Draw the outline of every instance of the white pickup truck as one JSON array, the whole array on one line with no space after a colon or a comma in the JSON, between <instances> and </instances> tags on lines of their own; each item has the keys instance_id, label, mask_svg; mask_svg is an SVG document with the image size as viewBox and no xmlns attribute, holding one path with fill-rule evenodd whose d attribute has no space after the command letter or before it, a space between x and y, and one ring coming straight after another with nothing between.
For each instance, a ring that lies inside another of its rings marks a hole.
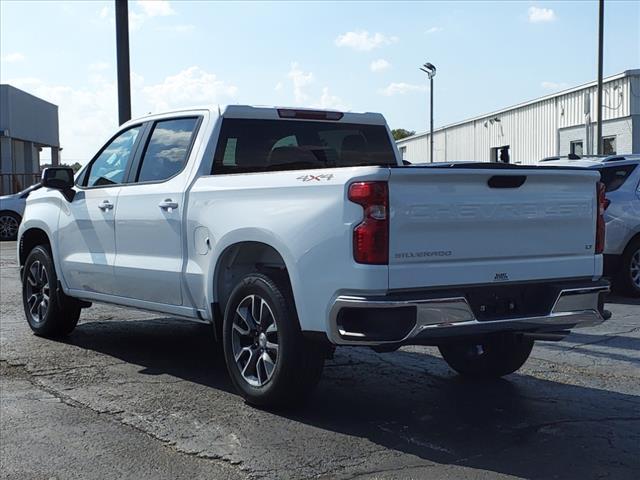
<instances>
[{"instance_id":1,"label":"white pickup truck","mask_svg":"<svg viewBox=\"0 0 640 480\"><path fill-rule=\"evenodd\" d=\"M530 167L480 163L404 166L383 117L379 114L230 106L221 114L207 108L147 116L124 124L75 178L68 168L48 168L43 174L43 187L30 195L19 233L18 255L21 268L25 317L38 336L68 335L75 327L82 309L97 301L149 310L211 324L215 337L222 343L231 380L248 403L275 407L300 401L312 390L335 346L368 346L380 351L392 351L406 344L437 345L448 364L463 376L497 377L516 371L527 360L535 340L559 340L573 327L598 324L605 319L601 296L609 287L601 278L604 231L604 198L597 172L563 167Z\"/></svg>"}]
</instances>

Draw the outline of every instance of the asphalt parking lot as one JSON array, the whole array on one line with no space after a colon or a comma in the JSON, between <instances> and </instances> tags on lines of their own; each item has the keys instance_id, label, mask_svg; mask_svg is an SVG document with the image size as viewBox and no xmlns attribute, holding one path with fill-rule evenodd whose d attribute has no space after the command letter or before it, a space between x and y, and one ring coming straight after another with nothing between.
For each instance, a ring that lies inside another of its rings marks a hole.
<instances>
[{"instance_id":1,"label":"asphalt parking lot","mask_svg":"<svg viewBox=\"0 0 640 480\"><path fill-rule=\"evenodd\" d=\"M209 327L184 321L102 305L83 311L79 326L65 342L34 337L23 318L14 242L0 244L0 449L0 477L13 479L122 478L148 479L177 478L351 479L424 478L637 478L640 471L640 301L613 297L608 305L614 318L599 327L579 330L560 343L538 343L523 370L502 380L483 384L463 381L452 373L433 348L413 347L382 355L366 349L339 349L326 366L324 376L309 406L289 413L271 413L249 407L234 393Z\"/></svg>"}]
</instances>

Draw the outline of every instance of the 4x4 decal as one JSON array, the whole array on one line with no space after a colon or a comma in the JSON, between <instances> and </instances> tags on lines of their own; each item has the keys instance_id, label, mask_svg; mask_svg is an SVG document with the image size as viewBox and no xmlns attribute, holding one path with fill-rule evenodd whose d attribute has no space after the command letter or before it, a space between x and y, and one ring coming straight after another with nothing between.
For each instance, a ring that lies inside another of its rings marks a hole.
<instances>
[{"instance_id":1,"label":"4x4 decal","mask_svg":"<svg viewBox=\"0 0 640 480\"><path fill-rule=\"evenodd\" d=\"M297 177L296 179L304 182L315 181L327 181L331 180L334 176L333 174L325 174L317 175L307 174L309 175L305 175Z\"/></svg>"}]
</instances>

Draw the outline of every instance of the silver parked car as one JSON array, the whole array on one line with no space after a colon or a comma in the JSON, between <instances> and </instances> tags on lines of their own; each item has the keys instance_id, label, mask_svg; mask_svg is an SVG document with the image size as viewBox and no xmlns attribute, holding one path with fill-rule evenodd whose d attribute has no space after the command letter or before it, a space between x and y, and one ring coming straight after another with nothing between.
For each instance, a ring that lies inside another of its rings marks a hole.
<instances>
[{"instance_id":1,"label":"silver parked car","mask_svg":"<svg viewBox=\"0 0 640 480\"><path fill-rule=\"evenodd\" d=\"M640 297L640 154L633 155L619 155L604 157L593 157L578 159L559 158L545 160L545 165L577 166L598 170L605 185L608 204L605 214L606 227L605 256L605 274L610 276L621 290L635 297Z\"/></svg>"},{"instance_id":2,"label":"silver parked car","mask_svg":"<svg viewBox=\"0 0 640 480\"><path fill-rule=\"evenodd\" d=\"M11 240L16 240L18 230L24 211L26 203L26 199L30 193L40 187L40 182L14 194L0 196L0 241Z\"/></svg>"}]
</instances>

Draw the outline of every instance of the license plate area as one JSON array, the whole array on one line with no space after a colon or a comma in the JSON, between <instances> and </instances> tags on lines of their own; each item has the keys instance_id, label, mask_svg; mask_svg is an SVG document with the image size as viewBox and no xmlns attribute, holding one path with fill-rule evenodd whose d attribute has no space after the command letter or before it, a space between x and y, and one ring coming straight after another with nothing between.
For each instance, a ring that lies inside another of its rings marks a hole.
<instances>
[{"instance_id":1,"label":"license plate area","mask_svg":"<svg viewBox=\"0 0 640 480\"><path fill-rule=\"evenodd\" d=\"M495 286L472 288L465 292L466 297L477 320L482 321L500 320L504 319L543 316L549 315L558 295L557 287L545 285L521 285L508 286Z\"/></svg>"}]
</instances>

